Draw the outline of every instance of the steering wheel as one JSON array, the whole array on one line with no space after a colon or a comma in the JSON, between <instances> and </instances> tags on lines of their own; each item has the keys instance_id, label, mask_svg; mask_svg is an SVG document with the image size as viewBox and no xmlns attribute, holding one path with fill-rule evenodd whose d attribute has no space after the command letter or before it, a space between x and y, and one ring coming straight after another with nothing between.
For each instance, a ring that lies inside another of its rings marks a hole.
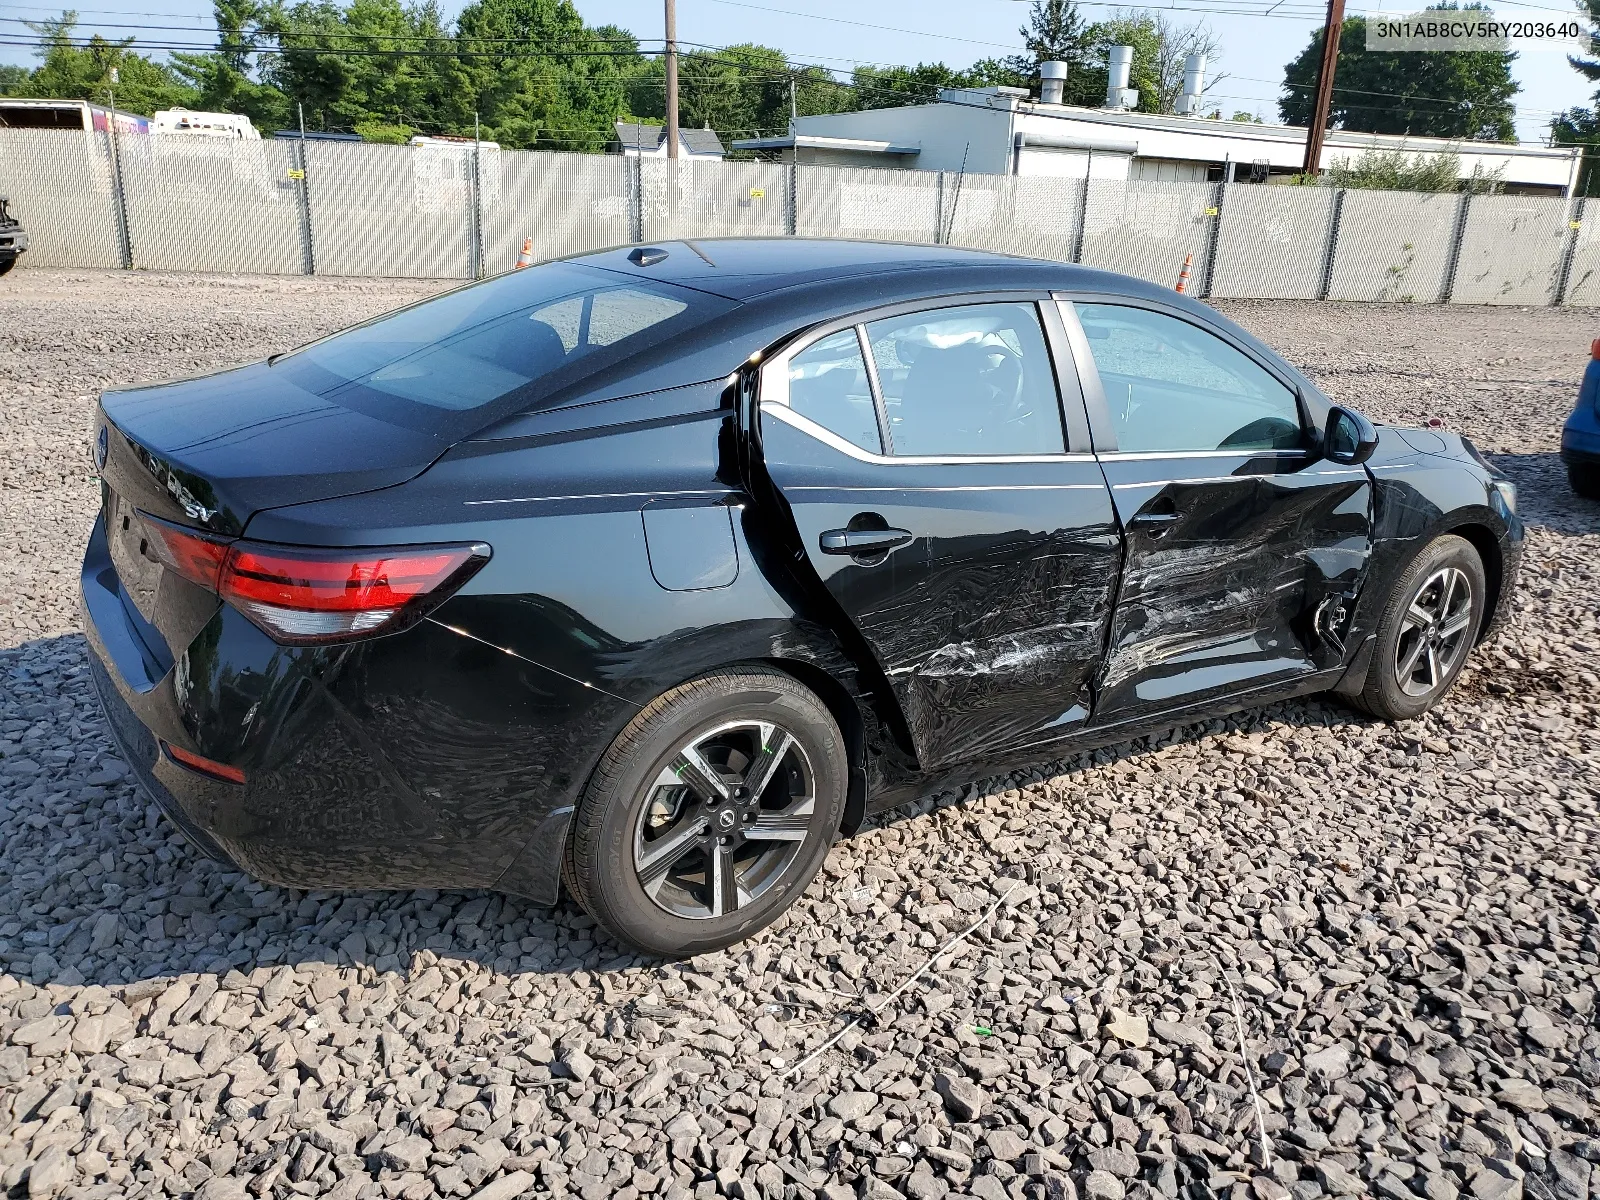
<instances>
[{"instance_id":1,"label":"steering wheel","mask_svg":"<svg viewBox=\"0 0 1600 1200\"><path fill-rule=\"evenodd\" d=\"M1017 423L1027 418L1031 411L1026 406L1023 385L1023 364L1021 355L1002 343L984 347L985 352L1001 360L983 374L986 382L1006 371L1011 378L1010 388L1011 395L1006 404L1006 415L1002 420L1003 424ZM1003 390L1003 385L992 383L998 400Z\"/></svg>"},{"instance_id":2,"label":"steering wheel","mask_svg":"<svg viewBox=\"0 0 1600 1200\"><path fill-rule=\"evenodd\" d=\"M1266 416L1252 421L1229 434L1219 444L1218 449L1238 449L1243 450L1293 448L1300 438L1302 431L1297 424L1279 416Z\"/></svg>"}]
</instances>

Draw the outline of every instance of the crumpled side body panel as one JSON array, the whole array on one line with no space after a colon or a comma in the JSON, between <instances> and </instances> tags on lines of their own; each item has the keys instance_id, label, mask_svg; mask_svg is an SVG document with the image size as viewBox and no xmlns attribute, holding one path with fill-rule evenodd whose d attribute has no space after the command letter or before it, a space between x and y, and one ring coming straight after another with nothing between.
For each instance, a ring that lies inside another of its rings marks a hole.
<instances>
[{"instance_id":1,"label":"crumpled side body panel","mask_svg":"<svg viewBox=\"0 0 1600 1200\"><path fill-rule=\"evenodd\" d=\"M1238 459L1106 461L1123 522L1129 524L1127 561L1100 686L1096 723L1122 720L1143 710L1179 705L1340 665L1344 650L1339 630L1318 630L1315 613L1324 602L1357 593L1369 558L1372 488L1364 470L1297 459L1283 462L1240 455ZM1171 513L1167 524L1142 527L1136 519L1144 512Z\"/></svg>"}]
</instances>

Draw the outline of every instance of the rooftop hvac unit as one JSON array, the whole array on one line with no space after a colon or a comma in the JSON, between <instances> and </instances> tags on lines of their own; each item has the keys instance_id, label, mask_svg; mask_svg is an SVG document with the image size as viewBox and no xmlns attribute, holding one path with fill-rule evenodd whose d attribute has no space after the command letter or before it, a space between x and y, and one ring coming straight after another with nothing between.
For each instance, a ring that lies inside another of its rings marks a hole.
<instances>
[{"instance_id":1,"label":"rooftop hvac unit","mask_svg":"<svg viewBox=\"0 0 1600 1200\"><path fill-rule=\"evenodd\" d=\"M1109 77L1105 106L1110 109L1130 109L1136 107L1138 102L1138 90L1128 87L1133 55L1133 46L1111 46L1108 56Z\"/></svg>"},{"instance_id":2,"label":"rooftop hvac unit","mask_svg":"<svg viewBox=\"0 0 1600 1200\"><path fill-rule=\"evenodd\" d=\"M1042 103L1056 105L1063 104L1064 88L1068 71L1068 63L1061 61L1052 60L1040 63L1041 86L1040 99Z\"/></svg>"},{"instance_id":3,"label":"rooftop hvac unit","mask_svg":"<svg viewBox=\"0 0 1600 1200\"><path fill-rule=\"evenodd\" d=\"M1207 62L1206 56L1198 53L1186 55L1183 91L1177 102L1177 112L1181 115L1196 115L1200 112L1205 70Z\"/></svg>"}]
</instances>

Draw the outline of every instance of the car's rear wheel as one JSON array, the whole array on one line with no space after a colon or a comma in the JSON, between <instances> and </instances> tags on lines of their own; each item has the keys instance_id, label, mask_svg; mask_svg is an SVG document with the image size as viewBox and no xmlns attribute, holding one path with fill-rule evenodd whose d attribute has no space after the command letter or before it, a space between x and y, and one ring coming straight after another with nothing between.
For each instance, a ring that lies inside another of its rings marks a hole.
<instances>
[{"instance_id":1,"label":"car's rear wheel","mask_svg":"<svg viewBox=\"0 0 1600 1200\"><path fill-rule=\"evenodd\" d=\"M840 824L847 792L848 756L844 740L826 705L794 679L773 669L743 668L713 673L674 688L640 712L609 747L577 807L562 876L571 894L596 921L621 941L650 954L683 957L739 942L771 922L801 894L820 868Z\"/></svg>"},{"instance_id":2,"label":"car's rear wheel","mask_svg":"<svg viewBox=\"0 0 1600 1200\"><path fill-rule=\"evenodd\" d=\"M1600 500L1600 464L1573 463L1568 465L1569 481L1575 493L1584 498Z\"/></svg>"},{"instance_id":3,"label":"car's rear wheel","mask_svg":"<svg viewBox=\"0 0 1600 1200\"><path fill-rule=\"evenodd\" d=\"M1487 581L1481 558L1470 542L1456 535L1441 535L1425 547L1397 579L1378 629L1375 651L1363 690L1356 699L1362 709L1387 720L1403 720L1427 711L1446 693L1457 678L1474 643L1486 611Z\"/></svg>"}]
</instances>

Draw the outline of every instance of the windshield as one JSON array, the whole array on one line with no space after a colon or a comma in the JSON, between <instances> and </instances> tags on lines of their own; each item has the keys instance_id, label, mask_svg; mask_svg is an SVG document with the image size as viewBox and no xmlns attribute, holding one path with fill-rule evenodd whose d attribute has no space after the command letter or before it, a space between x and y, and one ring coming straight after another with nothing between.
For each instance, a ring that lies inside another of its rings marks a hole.
<instances>
[{"instance_id":1,"label":"windshield","mask_svg":"<svg viewBox=\"0 0 1600 1200\"><path fill-rule=\"evenodd\" d=\"M567 263L552 263L511 274L414 305L306 346L275 361L302 387L352 408L401 424L441 432L460 431L465 418L506 397L530 402L593 371L654 346L732 307L728 302L704 294Z\"/></svg>"}]
</instances>

